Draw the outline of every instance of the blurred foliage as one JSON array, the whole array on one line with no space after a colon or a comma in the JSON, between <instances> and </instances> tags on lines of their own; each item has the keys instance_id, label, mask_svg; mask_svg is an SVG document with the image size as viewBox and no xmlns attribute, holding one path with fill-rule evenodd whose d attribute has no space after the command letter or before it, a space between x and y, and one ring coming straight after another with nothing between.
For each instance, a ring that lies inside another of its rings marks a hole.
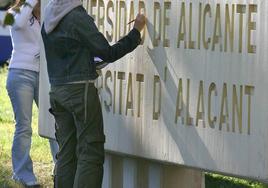
<instances>
[{"instance_id":1,"label":"blurred foliage","mask_svg":"<svg viewBox=\"0 0 268 188\"><path fill-rule=\"evenodd\" d=\"M4 19L3 24L4 27L8 25L13 25L15 20L14 21L14 16L10 13L6 13L6 15Z\"/></svg>"}]
</instances>

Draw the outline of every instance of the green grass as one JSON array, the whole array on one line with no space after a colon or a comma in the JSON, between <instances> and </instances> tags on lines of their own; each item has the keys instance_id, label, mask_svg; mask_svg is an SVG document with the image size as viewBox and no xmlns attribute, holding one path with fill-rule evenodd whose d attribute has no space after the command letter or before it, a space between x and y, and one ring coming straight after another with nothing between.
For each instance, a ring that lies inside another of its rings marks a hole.
<instances>
[{"instance_id":1,"label":"green grass","mask_svg":"<svg viewBox=\"0 0 268 188\"><path fill-rule=\"evenodd\" d=\"M210 173L206 173L205 178L205 182L206 188L268 188L268 186L258 182L254 181L237 178L226 176L215 174Z\"/></svg>"},{"instance_id":2,"label":"green grass","mask_svg":"<svg viewBox=\"0 0 268 188\"><path fill-rule=\"evenodd\" d=\"M10 179L12 175L11 156L11 145L13 137L14 128L14 124L12 108L6 91L5 87L7 72L5 69L0 69L0 188L12 188L19 187ZM33 116L33 125L32 123L33 130L31 156L34 163L34 169L35 173L41 184L45 187L49 188L53 186L51 175L53 165L52 164L52 159L50 155L50 151L48 141L38 136L37 129L37 122L38 116L36 107L34 105ZM206 173L205 176L206 188L268 188L268 187L260 183L253 181L224 176L210 173Z\"/></svg>"}]
</instances>

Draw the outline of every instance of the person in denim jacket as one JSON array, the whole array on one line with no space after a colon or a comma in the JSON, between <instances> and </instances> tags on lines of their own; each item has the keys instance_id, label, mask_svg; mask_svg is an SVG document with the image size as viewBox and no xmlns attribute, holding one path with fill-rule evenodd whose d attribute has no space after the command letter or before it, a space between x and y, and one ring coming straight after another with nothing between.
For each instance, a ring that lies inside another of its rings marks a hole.
<instances>
[{"instance_id":1,"label":"person in denim jacket","mask_svg":"<svg viewBox=\"0 0 268 188\"><path fill-rule=\"evenodd\" d=\"M10 28L11 37L13 46L12 56L10 62L6 86L13 108L15 119L15 130L12 147L12 153L13 179L27 187L39 187L39 185L33 171L33 165L30 154L32 130L31 125L33 100L38 106L39 88L39 69L41 36L40 29L41 31L40 20L40 1L36 0L27 0L25 1L19 0L15 6L8 11L14 16L15 22ZM54 162L56 161L55 156L58 150L58 146L56 141L50 138L50 147ZM14 10L19 9L19 12Z\"/></svg>"},{"instance_id":2,"label":"person in denim jacket","mask_svg":"<svg viewBox=\"0 0 268 188\"><path fill-rule=\"evenodd\" d=\"M94 85L94 81L99 76L96 72L96 65L93 58L98 57L106 62L113 62L117 60L135 49L141 43L141 37L140 33L145 25L145 19L144 15L139 14L136 18L133 29L124 37L115 44L110 46L106 39L98 30L93 19L82 6L80 0L51 0L45 10L44 23L42 27L42 36L45 48L49 80L51 85L50 96L51 111L55 118L56 122L56 135L60 149L57 157L55 183L55 188L101 188L103 176L104 148L105 136L103 130L103 125L102 112L97 90Z\"/></svg>"}]
</instances>

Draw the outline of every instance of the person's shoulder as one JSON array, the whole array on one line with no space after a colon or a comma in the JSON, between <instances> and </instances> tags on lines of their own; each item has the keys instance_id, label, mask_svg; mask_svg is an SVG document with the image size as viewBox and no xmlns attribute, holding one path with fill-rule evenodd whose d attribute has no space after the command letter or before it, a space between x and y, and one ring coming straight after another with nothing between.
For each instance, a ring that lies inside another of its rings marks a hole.
<instances>
[{"instance_id":1,"label":"person's shoulder","mask_svg":"<svg viewBox=\"0 0 268 188\"><path fill-rule=\"evenodd\" d=\"M70 16L78 16L86 14L85 13L84 9L85 10L82 6L81 6L79 6L74 8L67 14Z\"/></svg>"},{"instance_id":2,"label":"person's shoulder","mask_svg":"<svg viewBox=\"0 0 268 188\"><path fill-rule=\"evenodd\" d=\"M75 8L70 12L69 16L71 17L71 18L76 20L76 22L83 21L81 22L85 21L88 21L88 19L93 20L93 19L87 12L83 6L79 6Z\"/></svg>"}]
</instances>

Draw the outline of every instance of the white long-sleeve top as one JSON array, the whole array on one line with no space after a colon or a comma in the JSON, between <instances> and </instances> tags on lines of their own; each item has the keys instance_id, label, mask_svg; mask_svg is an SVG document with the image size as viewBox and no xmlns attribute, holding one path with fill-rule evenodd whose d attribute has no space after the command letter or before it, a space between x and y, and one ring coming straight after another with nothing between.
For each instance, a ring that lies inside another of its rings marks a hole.
<instances>
[{"instance_id":1,"label":"white long-sleeve top","mask_svg":"<svg viewBox=\"0 0 268 188\"><path fill-rule=\"evenodd\" d=\"M14 11L10 11L14 16L15 20L14 24L10 28L10 32L12 40L13 49L11 58L9 68L24 69L39 72L40 50L40 45L41 37L40 28L41 30L40 24L36 18L32 15L33 7L37 4L38 0L27 0L25 1L32 6L27 5L23 5L20 9L20 13L15 13Z\"/></svg>"}]
</instances>

